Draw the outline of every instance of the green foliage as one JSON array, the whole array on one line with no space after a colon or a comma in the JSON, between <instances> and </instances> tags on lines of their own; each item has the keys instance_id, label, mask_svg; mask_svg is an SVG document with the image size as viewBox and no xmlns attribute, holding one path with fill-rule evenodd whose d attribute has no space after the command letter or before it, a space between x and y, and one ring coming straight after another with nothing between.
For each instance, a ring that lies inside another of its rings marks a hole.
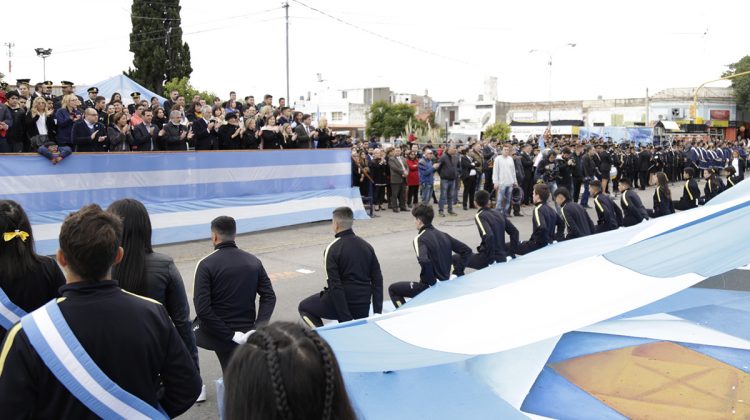
<instances>
[{"instance_id":1,"label":"green foliage","mask_svg":"<svg viewBox=\"0 0 750 420\"><path fill-rule=\"evenodd\" d=\"M502 122L498 122L485 128L484 133L484 138L494 138L500 140L507 140L510 135L511 129L509 125Z\"/></svg>"},{"instance_id":2,"label":"green foliage","mask_svg":"<svg viewBox=\"0 0 750 420\"><path fill-rule=\"evenodd\" d=\"M444 129L438 128L435 127L428 122L418 121L420 120L415 121L410 119L404 129L404 134L414 133L417 138L417 143L424 144L430 142L435 145L443 142L444 138Z\"/></svg>"},{"instance_id":3,"label":"green foliage","mask_svg":"<svg viewBox=\"0 0 750 420\"><path fill-rule=\"evenodd\" d=\"M216 97L215 93L207 91L201 91L193 87L187 77L181 78L174 78L164 84L164 93L167 94L173 90L177 90L180 94L186 98L186 102L190 103L195 95L200 95L208 104L212 104L213 98Z\"/></svg>"},{"instance_id":4,"label":"green foliage","mask_svg":"<svg viewBox=\"0 0 750 420\"><path fill-rule=\"evenodd\" d=\"M180 0L132 0L131 13L132 31L130 37L130 51L134 53L133 66L125 74L148 89L161 94L164 82L176 78L188 78L192 72L192 68L190 64L190 52L188 44L182 42L182 33L180 15Z\"/></svg>"},{"instance_id":5,"label":"green foliage","mask_svg":"<svg viewBox=\"0 0 750 420\"><path fill-rule=\"evenodd\" d=\"M746 110L750 110L750 75L744 75L731 80L734 91L735 98L739 107ZM745 56L737 62L727 66L729 70L721 76L724 77L743 72L750 71L750 56Z\"/></svg>"},{"instance_id":6,"label":"green foliage","mask_svg":"<svg viewBox=\"0 0 750 420\"><path fill-rule=\"evenodd\" d=\"M410 120L415 120L415 108L407 104L392 104L382 101L372 104L369 114L366 132L367 136L387 137L403 135L405 127ZM424 122L417 122L424 124Z\"/></svg>"}]
</instances>

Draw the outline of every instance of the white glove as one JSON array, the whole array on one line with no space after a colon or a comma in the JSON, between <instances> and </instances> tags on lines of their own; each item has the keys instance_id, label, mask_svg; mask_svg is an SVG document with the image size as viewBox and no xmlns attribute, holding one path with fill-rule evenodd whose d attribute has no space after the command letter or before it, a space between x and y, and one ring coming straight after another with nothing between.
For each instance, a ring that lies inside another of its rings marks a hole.
<instances>
[{"instance_id":1,"label":"white glove","mask_svg":"<svg viewBox=\"0 0 750 420\"><path fill-rule=\"evenodd\" d=\"M234 332L234 337L233 335L232 341L238 344L245 344L247 340L247 338L244 333L240 332Z\"/></svg>"}]
</instances>

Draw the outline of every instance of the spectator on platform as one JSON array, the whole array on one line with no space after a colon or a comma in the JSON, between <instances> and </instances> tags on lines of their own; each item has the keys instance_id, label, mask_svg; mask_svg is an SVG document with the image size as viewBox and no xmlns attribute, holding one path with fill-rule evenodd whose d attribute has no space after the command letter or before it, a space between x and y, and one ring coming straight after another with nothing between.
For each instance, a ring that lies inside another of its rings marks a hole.
<instances>
[{"instance_id":1,"label":"spectator on platform","mask_svg":"<svg viewBox=\"0 0 750 420\"><path fill-rule=\"evenodd\" d=\"M164 113L168 115L171 111L171 108L175 105L179 96L180 96L178 91L173 89L170 93L169 99L165 100L162 106L166 112Z\"/></svg>"},{"instance_id":2,"label":"spectator on platform","mask_svg":"<svg viewBox=\"0 0 750 420\"><path fill-rule=\"evenodd\" d=\"M247 343L238 348L225 374L225 420L262 419L319 419L352 420L357 418L348 396L335 355L327 342L316 333L294 323L280 322L259 329L249 338Z\"/></svg>"},{"instance_id":3,"label":"spectator on platform","mask_svg":"<svg viewBox=\"0 0 750 420\"><path fill-rule=\"evenodd\" d=\"M47 104L45 98L38 97L33 100L32 107L26 115L24 120L25 128L25 132L29 142L31 150L36 150L49 140L54 140L56 127L53 109L47 109Z\"/></svg>"},{"instance_id":4,"label":"spectator on platform","mask_svg":"<svg viewBox=\"0 0 750 420\"><path fill-rule=\"evenodd\" d=\"M311 142L318 136L311 126L312 118L309 114L305 114L302 118L302 124L295 127L294 131L297 135L297 139L294 144L293 148L307 149L311 149Z\"/></svg>"},{"instance_id":5,"label":"spectator on platform","mask_svg":"<svg viewBox=\"0 0 750 420\"><path fill-rule=\"evenodd\" d=\"M64 146L60 148L58 146L54 141L47 141L37 149L37 153L48 159L54 166L69 156L72 152L71 147Z\"/></svg>"},{"instance_id":6,"label":"spectator on platform","mask_svg":"<svg viewBox=\"0 0 750 420\"><path fill-rule=\"evenodd\" d=\"M76 122L73 127L72 134L76 152L105 152L110 145L108 129L98 121L98 114L94 108L88 108L84 110L84 118Z\"/></svg>"},{"instance_id":7,"label":"spectator on platform","mask_svg":"<svg viewBox=\"0 0 750 420\"><path fill-rule=\"evenodd\" d=\"M260 145L260 139L259 132L256 126L256 120L253 118L244 120L244 126L245 128L242 137L242 148L244 149L257 150Z\"/></svg>"},{"instance_id":8,"label":"spectator on platform","mask_svg":"<svg viewBox=\"0 0 750 420\"><path fill-rule=\"evenodd\" d=\"M334 137L334 133L328 128L328 120L325 118L321 118L318 122L318 127L319 128L315 129L316 134L316 148L321 149L326 149L331 147L331 142Z\"/></svg>"},{"instance_id":9,"label":"spectator on platform","mask_svg":"<svg viewBox=\"0 0 750 420\"><path fill-rule=\"evenodd\" d=\"M81 119L81 115L78 109L79 103L78 98L74 95L65 95L61 101L61 106L55 114L55 118L57 125L57 136L56 140L59 146L67 146L73 148L74 146L72 135L73 124L77 121Z\"/></svg>"},{"instance_id":10,"label":"spectator on platform","mask_svg":"<svg viewBox=\"0 0 750 420\"><path fill-rule=\"evenodd\" d=\"M277 126L275 117L271 115L271 116L267 118L265 126L264 124L260 131L261 145L261 149L266 150L280 150L286 148L285 140L281 132L281 128Z\"/></svg>"},{"instance_id":11,"label":"spectator on platform","mask_svg":"<svg viewBox=\"0 0 750 420\"><path fill-rule=\"evenodd\" d=\"M295 145L298 137L298 134L294 132L294 131L289 123L284 123L286 124L281 125L281 131L283 138L283 145Z\"/></svg>"},{"instance_id":12,"label":"spectator on platform","mask_svg":"<svg viewBox=\"0 0 750 420\"><path fill-rule=\"evenodd\" d=\"M227 124L221 126L218 131L219 150L239 150L243 149L242 137L244 133L244 128L240 124L239 119L236 113L232 112L227 114Z\"/></svg>"},{"instance_id":13,"label":"spectator on platform","mask_svg":"<svg viewBox=\"0 0 750 420\"><path fill-rule=\"evenodd\" d=\"M161 130L165 124L169 121L168 115L164 108L158 108L153 111L153 117L152 122L156 125L159 130Z\"/></svg>"},{"instance_id":14,"label":"spectator on platform","mask_svg":"<svg viewBox=\"0 0 750 420\"><path fill-rule=\"evenodd\" d=\"M170 121L165 124L159 132L158 140L164 147L166 151L184 151L188 150L187 143L189 139L187 138L194 136L187 126L181 124L182 115L179 109L173 109L175 108L179 108L179 105L175 104L170 114Z\"/></svg>"},{"instance_id":15,"label":"spectator on platform","mask_svg":"<svg viewBox=\"0 0 750 420\"><path fill-rule=\"evenodd\" d=\"M143 113L147 108L142 105L139 104L134 107L134 111L132 115L131 116L129 123L130 123L131 127L135 127L140 124L143 123Z\"/></svg>"},{"instance_id":16,"label":"spectator on platform","mask_svg":"<svg viewBox=\"0 0 750 420\"><path fill-rule=\"evenodd\" d=\"M31 225L25 211L17 202L10 200L0 200L0 248L0 293L4 293L11 302L26 313L32 312L54 298L59 296L58 289L65 284L65 277L54 259L36 254L34 247L34 239ZM0 325L0 341L1 343L11 325L2 321ZM5 318L0 314L0 321Z\"/></svg>"},{"instance_id":17,"label":"spectator on platform","mask_svg":"<svg viewBox=\"0 0 750 420\"><path fill-rule=\"evenodd\" d=\"M207 105L201 108L201 118L197 119L193 122L192 129L193 135L195 139L195 151L210 150L218 150L218 134L217 132L219 125L216 119L212 117L212 108Z\"/></svg>"},{"instance_id":18,"label":"spectator on platform","mask_svg":"<svg viewBox=\"0 0 750 420\"><path fill-rule=\"evenodd\" d=\"M137 151L151 151L156 150L159 127L153 124L153 110L147 109L143 115L143 122L135 126L132 131L133 141L132 150Z\"/></svg>"},{"instance_id":19,"label":"spectator on platform","mask_svg":"<svg viewBox=\"0 0 750 420\"><path fill-rule=\"evenodd\" d=\"M109 150L119 152L130 151L133 140L130 124L129 125L127 113L122 112L114 115L113 122L107 129L107 139L109 143Z\"/></svg>"},{"instance_id":20,"label":"spectator on platform","mask_svg":"<svg viewBox=\"0 0 750 420\"><path fill-rule=\"evenodd\" d=\"M109 103L108 101L108 105L111 104L115 104L113 103L118 102L122 103L122 98L120 93L116 92L114 92L111 96Z\"/></svg>"}]
</instances>

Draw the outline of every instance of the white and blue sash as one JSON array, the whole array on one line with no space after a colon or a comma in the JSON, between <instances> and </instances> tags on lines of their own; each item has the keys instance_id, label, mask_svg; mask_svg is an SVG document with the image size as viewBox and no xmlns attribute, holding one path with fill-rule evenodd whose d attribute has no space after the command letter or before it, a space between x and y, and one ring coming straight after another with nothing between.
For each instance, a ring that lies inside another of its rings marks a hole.
<instances>
[{"instance_id":1,"label":"white and blue sash","mask_svg":"<svg viewBox=\"0 0 750 420\"><path fill-rule=\"evenodd\" d=\"M22 327L30 342L45 364L55 376L71 393L77 399L93 412L104 419L166 419L170 418L163 412L124 390L105 375L86 352L66 322L55 299L21 319Z\"/></svg>"},{"instance_id":2,"label":"white and blue sash","mask_svg":"<svg viewBox=\"0 0 750 420\"><path fill-rule=\"evenodd\" d=\"M26 312L14 304L0 287L0 326L6 330L8 330L24 316L26 315Z\"/></svg>"}]
</instances>

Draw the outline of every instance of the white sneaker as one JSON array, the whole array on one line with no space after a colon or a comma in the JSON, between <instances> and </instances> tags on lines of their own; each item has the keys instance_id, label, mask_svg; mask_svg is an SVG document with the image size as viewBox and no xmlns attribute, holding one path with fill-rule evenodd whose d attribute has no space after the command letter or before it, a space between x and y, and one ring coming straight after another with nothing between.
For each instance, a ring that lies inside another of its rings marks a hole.
<instances>
[{"instance_id":1,"label":"white sneaker","mask_svg":"<svg viewBox=\"0 0 750 420\"><path fill-rule=\"evenodd\" d=\"M201 391L196 401L198 403L204 402L207 400L206 389L205 385L202 385Z\"/></svg>"}]
</instances>

